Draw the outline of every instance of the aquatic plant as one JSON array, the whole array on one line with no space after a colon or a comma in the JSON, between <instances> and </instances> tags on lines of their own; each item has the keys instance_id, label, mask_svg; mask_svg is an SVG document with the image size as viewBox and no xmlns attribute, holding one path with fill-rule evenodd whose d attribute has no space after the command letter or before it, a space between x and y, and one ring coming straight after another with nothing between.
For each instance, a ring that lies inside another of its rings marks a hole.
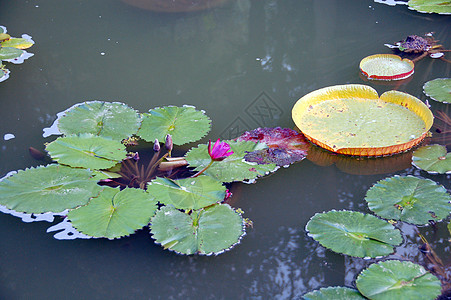
<instances>
[{"instance_id":1,"label":"aquatic plant","mask_svg":"<svg viewBox=\"0 0 451 300\"><path fill-rule=\"evenodd\" d=\"M377 54L366 57L362 59L359 66L360 70L368 79L377 80L384 80L388 81L393 80L400 80L405 79L413 75L414 71L414 64L411 60L407 59L403 59L397 55L387 54Z\"/></svg>"},{"instance_id":2,"label":"aquatic plant","mask_svg":"<svg viewBox=\"0 0 451 300\"><path fill-rule=\"evenodd\" d=\"M30 35L23 34L21 38L15 38L10 36L7 32L6 27L0 25L0 82L1 82L9 78L10 71L6 67L2 62L8 62L16 64L20 64L24 62L24 60L34 55L24 50L31 47L34 43Z\"/></svg>"},{"instance_id":3,"label":"aquatic plant","mask_svg":"<svg viewBox=\"0 0 451 300\"><path fill-rule=\"evenodd\" d=\"M441 103L451 104L451 78L439 78L426 82L423 86L423 91L427 96L436 101L443 102Z\"/></svg>"},{"instance_id":4,"label":"aquatic plant","mask_svg":"<svg viewBox=\"0 0 451 300\"><path fill-rule=\"evenodd\" d=\"M451 153L447 152L446 147L441 145L426 145L428 146L423 146L417 149L413 152L412 161L412 165L431 174L447 174L451 173Z\"/></svg>"}]
</instances>

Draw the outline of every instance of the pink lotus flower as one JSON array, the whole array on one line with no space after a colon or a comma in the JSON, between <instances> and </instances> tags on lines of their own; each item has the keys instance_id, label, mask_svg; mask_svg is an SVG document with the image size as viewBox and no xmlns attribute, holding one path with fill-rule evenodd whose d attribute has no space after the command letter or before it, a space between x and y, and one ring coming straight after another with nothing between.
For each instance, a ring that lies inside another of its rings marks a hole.
<instances>
[{"instance_id":1,"label":"pink lotus flower","mask_svg":"<svg viewBox=\"0 0 451 300\"><path fill-rule=\"evenodd\" d=\"M230 145L225 142L220 142L219 138L212 147L211 146L211 140L209 140L208 148L208 152L210 156L213 161L221 161L223 160L234 153L235 152L231 151Z\"/></svg>"}]
</instances>

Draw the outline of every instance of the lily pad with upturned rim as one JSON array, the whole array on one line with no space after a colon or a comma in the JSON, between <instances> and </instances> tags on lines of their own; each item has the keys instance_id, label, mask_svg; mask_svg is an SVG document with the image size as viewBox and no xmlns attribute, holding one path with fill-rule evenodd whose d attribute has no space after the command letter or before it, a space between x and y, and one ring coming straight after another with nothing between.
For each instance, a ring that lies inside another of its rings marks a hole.
<instances>
[{"instance_id":1,"label":"lily pad with upturned rim","mask_svg":"<svg viewBox=\"0 0 451 300\"><path fill-rule=\"evenodd\" d=\"M211 124L211 120L206 116L204 111L199 111L193 106L184 105L183 107L170 106L160 107L149 110L149 113L143 114L143 119L141 127L137 134L146 141L153 142L156 138L160 141L164 141L167 134L171 134L172 138L173 144L178 145L182 145L186 143L197 141L203 137L209 132Z\"/></svg>"},{"instance_id":2,"label":"lily pad with upturned rim","mask_svg":"<svg viewBox=\"0 0 451 300\"><path fill-rule=\"evenodd\" d=\"M181 254L200 254L204 255L219 254L229 249L238 244L245 233L244 228L244 221L241 216L236 212L227 204L217 204L207 208L193 211L189 214L180 211L171 206L165 206L160 209L151 220L151 234L156 243L161 244L165 249L169 249Z\"/></svg>"},{"instance_id":3,"label":"lily pad with upturned rim","mask_svg":"<svg viewBox=\"0 0 451 300\"><path fill-rule=\"evenodd\" d=\"M315 214L307 223L306 228L308 235L325 247L335 252L357 257L375 257L388 255L394 252L394 246L398 245L403 241L399 230L394 228L391 224L372 215L351 211L339 211L333 210L328 212Z\"/></svg>"},{"instance_id":4,"label":"lily pad with upturned rim","mask_svg":"<svg viewBox=\"0 0 451 300\"><path fill-rule=\"evenodd\" d=\"M417 149L413 152L412 160L412 164L418 168L427 172L431 174L447 174L451 173L451 153L448 153L446 147L441 145L427 145L429 146L424 146Z\"/></svg>"},{"instance_id":5,"label":"lily pad with upturned rim","mask_svg":"<svg viewBox=\"0 0 451 300\"><path fill-rule=\"evenodd\" d=\"M122 191L118 188L105 187L103 191L96 197L91 199L88 204L71 211L68 214L68 218L74 227L82 233L94 237L102 237L111 239L123 237L131 234L147 225L154 214L157 207L154 197L145 191L140 189L127 188Z\"/></svg>"},{"instance_id":6,"label":"lily pad with upturned rim","mask_svg":"<svg viewBox=\"0 0 451 300\"><path fill-rule=\"evenodd\" d=\"M361 60L360 65L360 70L368 79L379 80L397 80L406 79L414 73L414 64L411 60L407 59L403 59L397 55L389 54L375 54L367 57Z\"/></svg>"},{"instance_id":7,"label":"lily pad with upturned rim","mask_svg":"<svg viewBox=\"0 0 451 300\"><path fill-rule=\"evenodd\" d=\"M65 166L54 164L44 167L42 166L18 171L18 173L4 179L0 183L0 204L5 206L9 209L19 212L34 213L42 213L51 212L58 213L88 203L89 199L97 195L102 189L97 183L97 180L92 178L92 172L85 169L75 169Z\"/></svg>"},{"instance_id":8,"label":"lily pad with upturned rim","mask_svg":"<svg viewBox=\"0 0 451 300\"><path fill-rule=\"evenodd\" d=\"M423 86L423 90L426 95L432 99L443 103L450 104L451 102L451 78L439 78L426 82Z\"/></svg>"},{"instance_id":9,"label":"lily pad with upturned rim","mask_svg":"<svg viewBox=\"0 0 451 300\"><path fill-rule=\"evenodd\" d=\"M292 110L292 117L295 123L305 136L314 143L330 151L342 154L364 156L383 156L403 152L420 143L426 136L433 123L433 115L427 106L417 98L405 93L397 91L387 91L379 97L376 90L366 85L351 84L327 87L309 93L297 101Z\"/></svg>"},{"instance_id":10,"label":"lily pad with upturned rim","mask_svg":"<svg viewBox=\"0 0 451 300\"><path fill-rule=\"evenodd\" d=\"M307 293L303 295L303 299L308 300L362 300L367 299L361 295L359 291L350 288L344 287L328 287L326 288L321 288L317 290Z\"/></svg>"},{"instance_id":11,"label":"lily pad with upturned rim","mask_svg":"<svg viewBox=\"0 0 451 300\"><path fill-rule=\"evenodd\" d=\"M408 4L409 8L417 11L423 13L435 13L440 14L447 15L451 14L451 4L449 1L443 0L409 0Z\"/></svg>"},{"instance_id":12,"label":"lily pad with upturned rim","mask_svg":"<svg viewBox=\"0 0 451 300\"><path fill-rule=\"evenodd\" d=\"M389 260L384 262L374 263L360 273L356 280L356 285L358 289L364 296L374 300L385 299L434 299L441 294L441 284L439 279L428 272L421 266L408 261Z\"/></svg>"},{"instance_id":13,"label":"lily pad with upturned rim","mask_svg":"<svg viewBox=\"0 0 451 300\"><path fill-rule=\"evenodd\" d=\"M412 176L396 176L387 178L378 182L368 190L365 199L368 204L369 209L379 216L386 219L400 220L409 223L419 225L428 224L429 220L439 221L447 217L451 211L451 195L449 195L444 187L429 179L423 179Z\"/></svg>"}]
</instances>

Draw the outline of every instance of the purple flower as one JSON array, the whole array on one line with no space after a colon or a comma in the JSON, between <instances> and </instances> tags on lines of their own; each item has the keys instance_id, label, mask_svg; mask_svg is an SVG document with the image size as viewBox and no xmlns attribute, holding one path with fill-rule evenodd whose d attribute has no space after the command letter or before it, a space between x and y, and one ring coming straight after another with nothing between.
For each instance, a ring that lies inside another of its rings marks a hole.
<instances>
[{"instance_id":1,"label":"purple flower","mask_svg":"<svg viewBox=\"0 0 451 300\"><path fill-rule=\"evenodd\" d=\"M209 155L213 161L221 161L223 160L234 153L235 152L231 151L230 145L225 142L220 142L219 138L212 147L211 146L211 140L209 140L208 147L208 151Z\"/></svg>"}]
</instances>

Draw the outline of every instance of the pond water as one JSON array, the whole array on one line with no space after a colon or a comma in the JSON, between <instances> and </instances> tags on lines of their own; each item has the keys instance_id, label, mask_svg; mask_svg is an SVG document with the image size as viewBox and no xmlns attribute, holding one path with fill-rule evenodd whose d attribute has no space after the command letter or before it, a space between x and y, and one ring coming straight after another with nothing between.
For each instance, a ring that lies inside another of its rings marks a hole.
<instances>
[{"instance_id":1,"label":"pond water","mask_svg":"<svg viewBox=\"0 0 451 300\"><path fill-rule=\"evenodd\" d=\"M90 100L121 101L143 112L156 106L190 104L206 111L213 121L212 131L203 140L235 137L241 132L259 127L294 127L290 109L300 97L319 88L336 84L359 83L372 85L379 93L395 88L426 100L421 88L426 81L450 76L451 66L443 61L426 58L417 63L413 77L398 84L383 85L365 81L359 76L358 67L360 60L368 55L392 52L383 43L393 43L413 34L422 35L430 31L447 49L451 49L451 17L408 10L404 5L390 6L363 0L344 1L322 0L229 0L216 7L196 12L165 13L141 9L118 0L77 1L41 0L17 0L1 2L0 21L12 36L31 35L36 43L29 51L36 54L21 65L9 65L11 77L1 84L0 135L14 134L15 138L0 140L0 177L13 170L39 165L28 153L29 146L42 150L44 142L51 141L42 137L42 129L51 125L57 113L79 102ZM345 209L369 212L363 196L376 181L394 175L415 175L431 179L451 189L450 175L429 175L411 167L410 152L390 158L358 160L354 158L340 159L325 153L311 157L249 185L237 184L232 185L233 205L241 208L254 223L240 244L230 251L216 257L180 256L155 245L146 229L130 237L111 241L105 239L60 241L45 231L51 224L45 222L25 223L13 216L0 213L0 299L289 299L321 287L343 285L352 287L356 276L370 261L342 256L326 250L306 235L305 224L316 212ZM440 222L435 229L425 227L419 228L446 265L451 263L449 237L445 222ZM424 262L418 247L421 243L412 226L403 226L404 242L391 257ZM431 102L433 112L440 110L451 116L449 105Z\"/></svg>"}]
</instances>

